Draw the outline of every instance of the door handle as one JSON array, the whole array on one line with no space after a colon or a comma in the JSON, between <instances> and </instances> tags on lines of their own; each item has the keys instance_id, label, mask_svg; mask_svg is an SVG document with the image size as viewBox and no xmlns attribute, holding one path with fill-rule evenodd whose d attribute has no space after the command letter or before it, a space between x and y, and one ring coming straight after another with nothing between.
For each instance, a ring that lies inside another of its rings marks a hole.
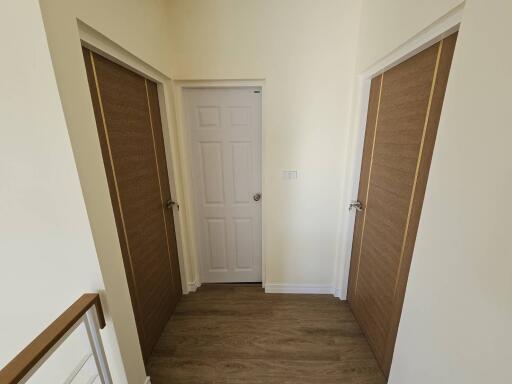
<instances>
[{"instance_id":1,"label":"door handle","mask_svg":"<svg viewBox=\"0 0 512 384\"><path fill-rule=\"evenodd\" d=\"M360 201L356 200L349 202L349 210L350 212L353 208L354 209L358 212L362 211L364 209L362 204Z\"/></svg>"},{"instance_id":2,"label":"door handle","mask_svg":"<svg viewBox=\"0 0 512 384\"><path fill-rule=\"evenodd\" d=\"M179 211L179 204L178 204L174 201L172 199L168 199L170 200L167 200L166 205L165 203L166 207L166 208L171 209L172 209L173 206L176 206Z\"/></svg>"},{"instance_id":3,"label":"door handle","mask_svg":"<svg viewBox=\"0 0 512 384\"><path fill-rule=\"evenodd\" d=\"M253 196L253 200L256 201L257 201L261 200L262 194L260 193L255 193Z\"/></svg>"}]
</instances>

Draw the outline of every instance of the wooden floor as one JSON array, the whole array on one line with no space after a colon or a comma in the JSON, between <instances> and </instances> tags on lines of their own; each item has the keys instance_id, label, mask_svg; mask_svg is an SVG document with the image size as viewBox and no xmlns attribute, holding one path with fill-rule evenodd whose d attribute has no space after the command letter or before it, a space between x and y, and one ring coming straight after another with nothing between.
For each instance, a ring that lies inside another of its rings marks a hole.
<instances>
[{"instance_id":1,"label":"wooden floor","mask_svg":"<svg viewBox=\"0 0 512 384\"><path fill-rule=\"evenodd\" d=\"M265 294L259 285L204 285L195 293L183 296L155 349L147 365L152 384L264 384L334 384L353 383L377 384L386 383L372 353L347 304L329 295L311 295Z\"/></svg>"}]
</instances>

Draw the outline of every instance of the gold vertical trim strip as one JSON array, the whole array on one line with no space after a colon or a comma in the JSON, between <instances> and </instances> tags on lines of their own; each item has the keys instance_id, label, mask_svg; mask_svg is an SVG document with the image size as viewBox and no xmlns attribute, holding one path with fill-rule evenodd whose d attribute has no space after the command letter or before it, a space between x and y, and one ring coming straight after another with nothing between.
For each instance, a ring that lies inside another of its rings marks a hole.
<instances>
[{"instance_id":1,"label":"gold vertical trim strip","mask_svg":"<svg viewBox=\"0 0 512 384\"><path fill-rule=\"evenodd\" d=\"M407 240L412 210L416 188L422 157L427 128L428 126L431 108L435 87L443 44L443 40L441 40L439 44L434 71L429 97L424 125L422 135L418 158L416 166L414 179L408 211L402 244L397 272L397 276L395 281L394 288L393 297L395 297L398 288L398 284Z\"/></svg>"},{"instance_id":2,"label":"gold vertical trim strip","mask_svg":"<svg viewBox=\"0 0 512 384\"><path fill-rule=\"evenodd\" d=\"M359 250L358 262L357 267L355 285L354 292L354 296L357 296L358 281L363 243L365 228L367 208L370 188L370 184L372 171L374 152L377 134L378 121L380 110L381 99L383 84L384 73L382 72L380 82L379 93L375 123L374 134L371 153L369 171L366 194L365 199L365 204L363 216L363 221L362 226L360 243Z\"/></svg>"},{"instance_id":3,"label":"gold vertical trim strip","mask_svg":"<svg viewBox=\"0 0 512 384\"><path fill-rule=\"evenodd\" d=\"M132 280L135 288L133 294L135 295L137 308L141 317L140 299L139 299L136 285L135 274L131 259L132 258L130 248L123 211L121 203L120 192L115 169L108 131L104 110L99 84L95 63L93 52L89 51L95 84L102 121L109 155L110 164L112 168L113 179L122 223L124 237L125 239L129 259L130 268L132 276ZM140 331L145 341L145 335L144 328L142 325ZM143 324L142 318L141 320Z\"/></svg>"},{"instance_id":4,"label":"gold vertical trim strip","mask_svg":"<svg viewBox=\"0 0 512 384\"><path fill-rule=\"evenodd\" d=\"M145 77L144 79L148 108L150 125L151 129L155 159L160 194L162 206L162 211L165 231L167 250L168 248L168 255L171 273L171 283L174 287L174 273L172 264L170 247L168 235L168 231L167 224L165 216L165 204L162 189L160 175L160 171L158 161L158 155L156 147L156 143L153 124L152 120L151 107L148 88L147 84L147 80Z\"/></svg>"}]
</instances>

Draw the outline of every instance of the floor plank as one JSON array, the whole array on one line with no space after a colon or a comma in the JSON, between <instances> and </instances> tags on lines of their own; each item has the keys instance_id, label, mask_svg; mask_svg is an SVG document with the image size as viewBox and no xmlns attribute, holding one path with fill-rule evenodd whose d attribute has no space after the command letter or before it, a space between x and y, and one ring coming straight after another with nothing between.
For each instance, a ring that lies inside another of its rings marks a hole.
<instances>
[{"instance_id":1,"label":"floor plank","mask_svg":"<svg viewBox=\"0 0 512 384\"><path fill-rule=\"evenodd\" d=\"M258 285L203 285L197 292L184 296L166 327L150 358L147 369L153 384L289 384L338 383L357 384L384 384L385 380L366 341L347 304L327 295L266 294Z\"/></svg>"}]
</instances>

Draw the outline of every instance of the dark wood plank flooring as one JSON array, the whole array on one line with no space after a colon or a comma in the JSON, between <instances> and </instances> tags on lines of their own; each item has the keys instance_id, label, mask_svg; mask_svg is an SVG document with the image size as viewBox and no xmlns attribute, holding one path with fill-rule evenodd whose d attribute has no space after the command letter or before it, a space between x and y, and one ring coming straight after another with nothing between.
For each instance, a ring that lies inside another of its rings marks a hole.
<instances>
[{"instance_id":1,"label":"dark wood plank flooring","mask_svg":"<svg viewBox=\"0 0 512 384\"><path fill-rule=\"evenodd\" d=\"M154 350L147 366L152 384L278 384L340 383L377 384L386 382L369 347L346 302L342 302L329 295L265 294L260 285L204 285L196 292L183 297Z\"/></svg>"}]
</instances>

